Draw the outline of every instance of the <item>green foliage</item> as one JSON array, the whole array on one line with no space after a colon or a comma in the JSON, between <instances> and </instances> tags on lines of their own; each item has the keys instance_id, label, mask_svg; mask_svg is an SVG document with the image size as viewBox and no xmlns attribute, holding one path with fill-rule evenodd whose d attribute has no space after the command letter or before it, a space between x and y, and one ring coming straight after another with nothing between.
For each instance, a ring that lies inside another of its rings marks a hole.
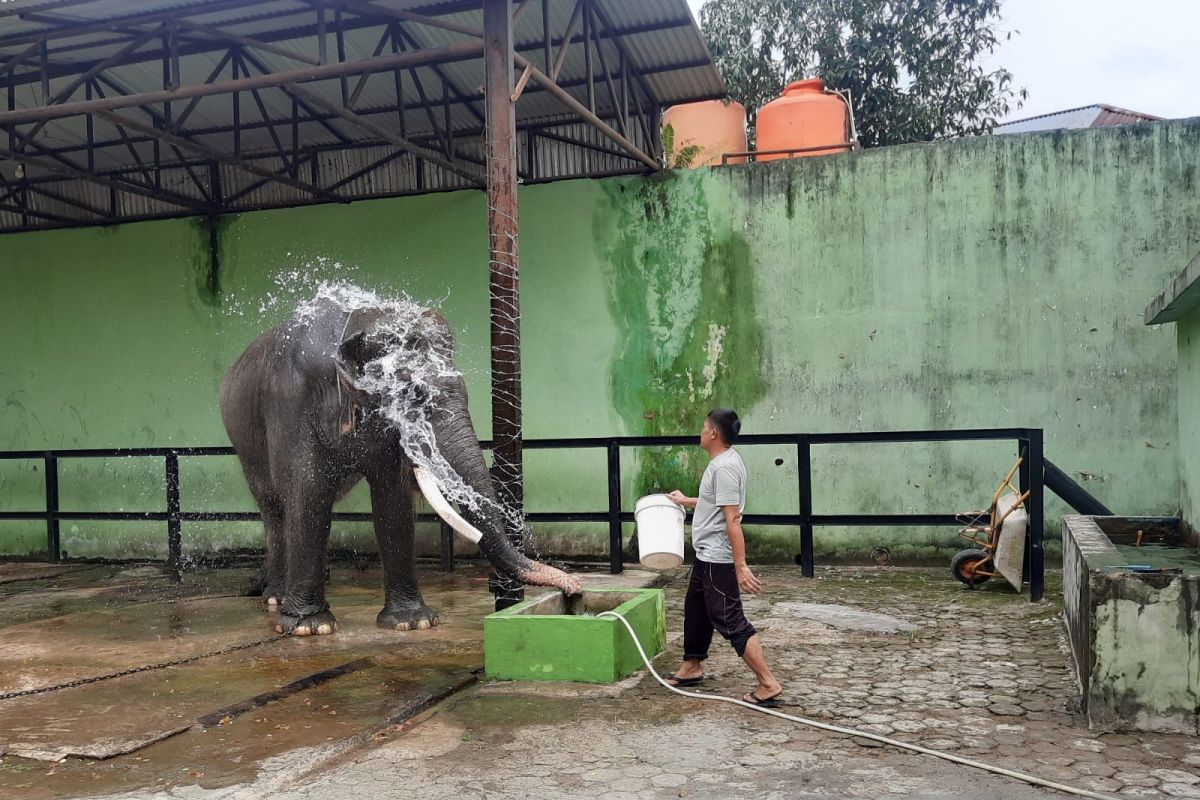
<instances>
[{"instance_id":1,"label":"green foliage","mask_svg":"<svg viewBox=\"0 0 1200 800\"><path fill-rule=\"evenodd\" d=\"M662 129L661 138L663 150L663 158L667 169L689 168L694 164L696 159L702 152L703 148L695 143L687 144L677 151L675 145L675 132L673 126L669 123Z\"/></svg>"},{"instance_id":2,"label":"green foliage","mask_svg":"<svg viewBox=\"0 0 1200 800\"><path fill-rule=\"evenodd\" d=\"M860 142L867 147L937 139L949 136L989 132L1001 118L1022 105L1027 91L1012 87L1012 74L1003 68L988 71L980 62L1014 32L1001 30L1000 0L709 0L700 11L701 26L710 51L734 99L743 103L751 114L782 91L790 81L819 75L830 89L850 92Z\"/></svg>"}]
</instances>

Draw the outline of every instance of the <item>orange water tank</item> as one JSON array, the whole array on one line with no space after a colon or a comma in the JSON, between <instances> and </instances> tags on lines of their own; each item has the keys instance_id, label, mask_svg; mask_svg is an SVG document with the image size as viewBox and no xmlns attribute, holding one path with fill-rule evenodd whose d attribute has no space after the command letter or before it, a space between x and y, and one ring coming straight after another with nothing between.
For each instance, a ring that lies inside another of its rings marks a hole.
<instances>
[{"instance_id":1,"label":"orange water tank","mask_svg":"<svg viewBox=\"0 0 1200 800\"><path fill-rule=\"evenodd\" d=\"M831 154L849 150L849 120L847 104L837 95L825 92L822 79L813 78L794 82L788 85L781 96L763 106L758 112L756 126L756 148L757 152L818 148L800 152L757 155L755 160L764 161L784 158Z\"/></svg>"},{"instance_id":2,"label":"orange water tank","mask_svg":"<svg viewBox=\"0 0 1200 800\"><path fill-rule=\"evenodd\" d=\"M696 167L722 164L722 154L732 152L744 152L747 148L745 125L746 116L744 107L735 101L711 100L673 106L665 111L663 117L663 126L671 125L674 133L674 151L678 153L689 145L699 146L701 150L687 166ZM728 163L741 163L745 161L745 157L730 159Z\"/></svg>"}]
</instances>

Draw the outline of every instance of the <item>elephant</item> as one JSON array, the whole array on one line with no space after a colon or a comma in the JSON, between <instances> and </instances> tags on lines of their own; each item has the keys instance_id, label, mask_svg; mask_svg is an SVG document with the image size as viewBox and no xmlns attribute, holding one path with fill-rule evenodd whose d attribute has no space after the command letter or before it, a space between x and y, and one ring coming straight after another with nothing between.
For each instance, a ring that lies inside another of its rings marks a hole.
<instances>
[{"instance_id":1,"label":"elephant","mask_svg":"<svg viewBox=\"0 0 1200 800\"><path fill-rule=\"evenodd\" d=\"M318 293L318 297L250 343L221 382L219 401L222 419L262 518L265 535L265 560L251 590L265 598L269 609L278 611L275 631L301 636L334 633L340 628L325 599L327 548L333 504L364 478L369 484L373 523L384 574L384 605L377 617L379 627L399 631L428 629L440 623L437 613L425 604L417 584L414 549L414 494L417 482L436 512L456 530L476 542L499 573L527 584L553 586L573 595L581 591L578 578L526 557L511 544L505 531L511 520L500 504L469 415L466 383L454 364L453 329L438 311L408 303L346 301ZM441 459L482 501L469 507L458 498L461 516L451 509L436 478L415 464L395 420L397 399L421 410ZM378 364L440 364L419 382L412 370L398 369L382 384Z\"/></svg>"}]
</instances>

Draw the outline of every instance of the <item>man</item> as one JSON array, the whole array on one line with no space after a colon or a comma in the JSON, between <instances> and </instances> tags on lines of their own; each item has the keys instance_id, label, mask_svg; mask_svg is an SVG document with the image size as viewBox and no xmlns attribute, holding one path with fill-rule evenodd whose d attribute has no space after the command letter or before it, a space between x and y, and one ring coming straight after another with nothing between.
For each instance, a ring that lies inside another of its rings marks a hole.
<instances>
[{"instance_id":1,"label":"man","mask_svg":"<svg viewBox=\"0 0 1200 800\"><path fill-rule=\"evenodd\" d=\"M728 640L754 673L758 682L756 688L741 698L746 702L768 707L778 706L782 688L767 665L760 638L744 615L739 589L753 594L761 590L761 583L747 566L741 518L745 506L747 474L740 455L733 448L742 424L734 411L722 408L709 412L700 435L700 445L711 458L700 484L699 497L691 498L676 490L667 495L676 503L693 509L692 538L696 556L685 601L684 616L684 655L682 665L667 681L676 686L694 686L705 679L701 661L706 660L714 629Z\"/></svg>"}]
</instances>

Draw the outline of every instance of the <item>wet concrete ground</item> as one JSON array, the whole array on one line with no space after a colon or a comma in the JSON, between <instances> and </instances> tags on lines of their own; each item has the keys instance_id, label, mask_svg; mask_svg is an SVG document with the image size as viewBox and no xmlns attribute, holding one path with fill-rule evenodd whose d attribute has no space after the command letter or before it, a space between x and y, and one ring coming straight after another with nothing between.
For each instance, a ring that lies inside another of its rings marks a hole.
<instances>
[{"instance_id":1,"label":"wet concrete ground","mask_svg":"<svg viewBox=\"0 0 1200 800\"><path fill-rule=\"evenodd\" d=\"M389 635L370 626L379 601L376 577L337 573L332 602L346 633L323 640L289 640L254 670L244 650L204 677L140 683L86 708L98 724L157 703L192 711L203 706L196 683L233 682L238 693L214 687L210 706L220 706L232 693L253 694L279 670L292 674L370 655L372 665L206 729L196 727L138 751L101 761L69 757L62 765L8 755L0 760L0 798L99 796L195 798L335 798L600 797L611 800L634 797L1050 797L1058 794L956 765L801 727L726 705L675 697L641 674L613 687L515 683L470 684L407 722L387 725L417 698L444 690L480 662L478 636L489 603L480 572L461 572L447 580L432 572L422 575L429 602L443 611L444 629ZM804 580L794 568L762 568L766 591L746 604L788 698L785 711L876 732L1115 796L1200 798L1200 740L1186 736L1094 734L1069 710L1075 690L1055 602L1032 604L998 584L971 593L949 579L946 569L846 568L819 570L817 580ZM56 653L49 633L54 623L72 628L70 641L102 651L106 667L121 664L121 650L102 636L103 619L120 622L127 603L148 600L160 586L154 577L92 574L94 625L47 615L71 604L69 587L53 602L52 577L43 589L15 593L0 569L0 620L9 609L29 620L3 630L10 647L0 650L0 674L10 675L13 643L26 642L48 657L46 676L35 670L28 680L71 674L86 660L86 650ZM258 635L266 625L245 599L220 597L245 577L218 572L205 578L205 594L185 603L222 609L210 623L192 619L175 638L196 649ZM751 687L750 676L728 647L718 643L708 663L705 691L738 696ZM668 586L670 647L657 662L665 673L680 655L681 605L686 572ZM155 653L159 636L171 637L170 613L158 610L167 633L146 631L138 640ZM35 712L0 717L0 731ZM1047 597L1057 594L1057 575L1052 574ZM96 687L67 690L86 698ZM68 706L59 696L49 708Z\"/></svg>"},{"instance_id":2,"label":"wet concrete ground","mask_svg":"<svg viewBox=\"0 0 1200 800\"><path fill-rule=\"evenodd\" d=\"M275 637L261 600L239 596L251 573L247 570L213 570L190 573L178 587L167 582L159 567L2 565L0 578L0 694L40 688L156 663L206 656L193 662L56 691L0 701L0 798L66 797L188 785L218 790L258 778L264 764L297 751L319 753L321 759L366 740L380 727L408 718L430 702L474 682L482 665L482 620L492 608L483 570L468 567L451 574L422 570L421 583L427 602L439 612L443 623L431 631L399 632L378 630L373 620L383 602L379 570L336 569L329 585L329 601L343 628L337 636ZM634 572L623 583L639 585L654 579L651 574ZM610 583L610 575L596 574L589 583Z\"/></svg>"}]
</instances>

